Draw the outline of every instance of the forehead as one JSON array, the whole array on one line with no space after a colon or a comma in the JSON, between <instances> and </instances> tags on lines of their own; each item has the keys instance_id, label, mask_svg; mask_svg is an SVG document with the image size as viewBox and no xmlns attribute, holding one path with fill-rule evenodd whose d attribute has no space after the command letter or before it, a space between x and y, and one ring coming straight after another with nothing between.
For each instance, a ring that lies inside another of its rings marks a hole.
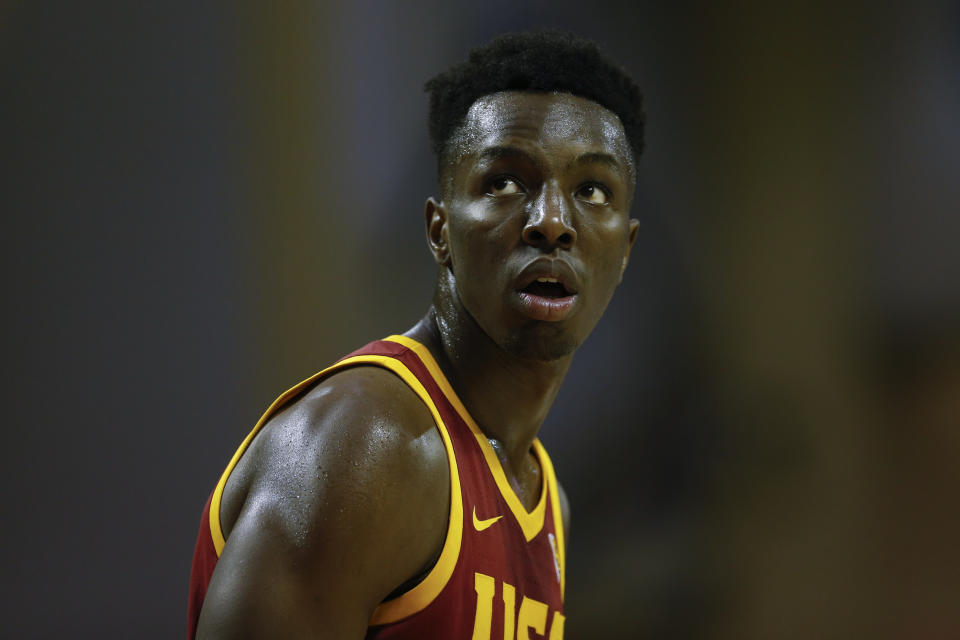
<instances>
[{"instance_id":1,"label":"forehead","mask_svg":"<svg viewBox=\"0 0 960 640\"><path fill-rule=\"evenodd\" d=\"M491 94L478 99L470 108L462 125L453 140L454 155L461 159L484 148L508 143L539 147L546 151L563 152L599 151L622 157L625 165L632 167L630 149L620 119L612 112L591 100L565 93L537 93L510 91Z\"/></svg>"}]
</instances>

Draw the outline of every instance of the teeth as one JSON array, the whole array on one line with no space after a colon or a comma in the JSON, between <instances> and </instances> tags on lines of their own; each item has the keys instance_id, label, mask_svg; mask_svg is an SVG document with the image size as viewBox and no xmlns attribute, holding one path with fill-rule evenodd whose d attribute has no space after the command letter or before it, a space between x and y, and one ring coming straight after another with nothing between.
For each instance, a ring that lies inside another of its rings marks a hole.
<instances>
[{"instance_id":1,"label":"teeth","mask_svg":"<svg viewBox=\"0 0 960 640\"><path fill-rule=\"evenodd\" d=\"M544 283L557 283L559 279L547 277L539 277L538 279L537 277L537 282Z\"/></svg>"}]
</instances>

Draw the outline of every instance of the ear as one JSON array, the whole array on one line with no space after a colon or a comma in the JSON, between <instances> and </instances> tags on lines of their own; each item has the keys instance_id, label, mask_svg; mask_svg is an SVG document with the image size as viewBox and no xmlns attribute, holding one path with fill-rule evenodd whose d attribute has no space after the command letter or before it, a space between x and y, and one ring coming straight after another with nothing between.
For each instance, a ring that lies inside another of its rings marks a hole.
<instances>
[{"instance_id":1,"label":"ear","mask_svg":"<svg viewBox=\"0 0 960 640\"><path fill-rule=\"evenodd\" d=\"M425 203L425 215L427 242L435 261L439 265L447 266L450 262L446 224L447 220L447 213L443 202L438 202L431 196Z\"/></svg>"},{"instance_id":2,"label":"ear","mask_svg":"<svg viewBox=\"0 0 960 640\"><path fill-rule=\"evenodd\" d=\"M630 251L637 237L639 226L639 220L635 219L629 219L629 230L628 243L622 261L619 282L622 282L623 274L628 264Z\"/></svg>"}]
</instances>

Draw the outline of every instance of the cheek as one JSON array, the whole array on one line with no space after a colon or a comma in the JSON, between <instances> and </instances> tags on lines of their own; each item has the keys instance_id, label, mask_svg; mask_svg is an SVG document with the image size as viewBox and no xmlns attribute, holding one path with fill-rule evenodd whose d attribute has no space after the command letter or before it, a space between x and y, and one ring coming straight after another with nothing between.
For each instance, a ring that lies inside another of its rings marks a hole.
<instances>
[{"instance_id":1,"label":"cheek","mask_svg":"<svg viewBox=\"0 0 960 640\"><path fill-rule=\"evenodd\" d=\"M609 221L597 225L590 237L594 239L596 244L592 249L591 253L595 256L595 273L604 280L610 279L619 280L621 266L626 250L628 234L628 228L619 221Z\"/></svg>"},{"instance_id":2,"label":"cheek","mask_svg":"<svg viewBox=\"0 0 960 640\"><path fill-rule=\"evenodd\" d=\"M451 217L448 234L451 248L457 262L478 267L494 267L502 262L504 253L513 243L510 238L515 235L519 237L519 230L515 229L510 216L495 216L483 206L474 206L458 209L456 217Z\"/></svg>"},{"instance_id":3,"label":"cheek","mask_svg":"<svg viewBox=\"0 0 960 640\"><path fill-rule=\"evenodd\" d=\"M448 237L452 268L461 297L467 300L480 300L489 297L485 290L493 279L497 263L502 261L496 254L490 239L489 231L474 224L466 224L462 222L451 226Z\"/></svg>"}]
</instances>

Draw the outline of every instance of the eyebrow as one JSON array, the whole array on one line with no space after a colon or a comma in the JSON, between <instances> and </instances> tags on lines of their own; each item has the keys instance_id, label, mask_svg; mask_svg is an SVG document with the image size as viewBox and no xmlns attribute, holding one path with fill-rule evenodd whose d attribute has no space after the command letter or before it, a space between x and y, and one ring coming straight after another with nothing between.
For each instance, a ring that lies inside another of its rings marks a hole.
<instances>
[{"instance_id":1,"label":"eyebrow","mask_svg":"<svg viewBox=\"0 0 960 640\"><path fill-rule=\"evenodd\" d=\"M604 164L616 171L622 171L623 168L620 162L617 161L616 157L608 153L600 152L587 152L580 155L571 162L567 166L594 164Z\"/></svg>"},{"instance_id":2,"label":"eyebrow","mask_svg":"<svg viewBox=\"0 0 960 640\"><path fill-rule=\"evenodd\" d=\"M500 159L509 158L518 158L526 161L537 167L541 167L542 163L538 158L523 149L511 146L499 145L483 149L477 156L478 162L493 162ZM617 172L629 173L613 154L603 152L584 152L566 164L566 168L595 164L603 164Z\"/></svg>"},{"instance_id":3,"label":"eyebrow","mask_svg":"<svg viewBox=\"0 0 960 640\"><path fill-rule=\"evenodd\" d=\"M484 149L478 156L478 161L483 162L492 162L500 159L509 158L519 158L539 167L542 163L531 154L517 147L505 146L492 146Z\"/></svg>"}]
</instances>

